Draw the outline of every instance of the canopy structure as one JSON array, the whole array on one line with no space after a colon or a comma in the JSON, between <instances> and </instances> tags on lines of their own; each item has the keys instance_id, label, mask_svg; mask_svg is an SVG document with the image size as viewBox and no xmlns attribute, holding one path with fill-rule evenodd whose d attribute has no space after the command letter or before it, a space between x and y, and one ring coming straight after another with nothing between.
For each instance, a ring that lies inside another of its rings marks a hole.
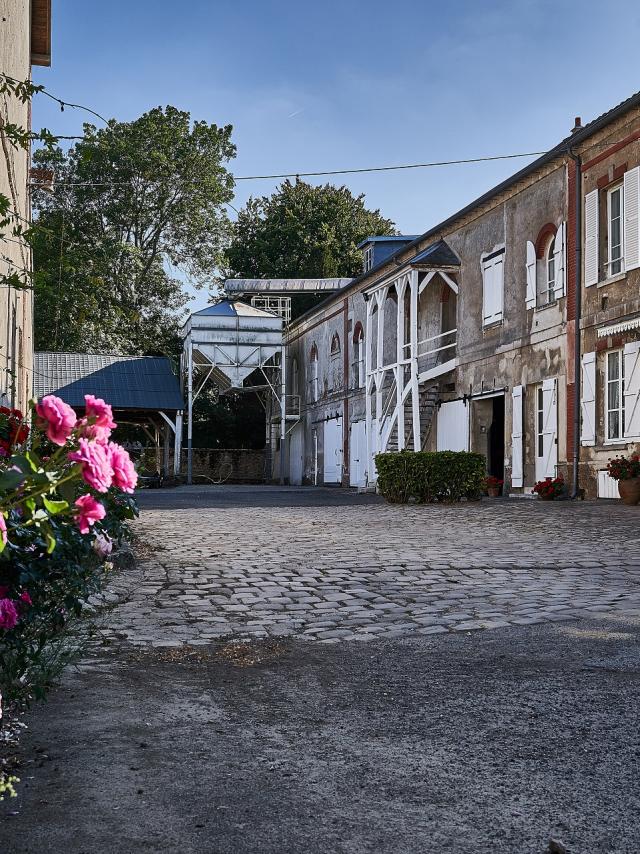
<instances>
[{"instance_id":1,"label":"canopy structure","mask_svg":"<svg viewBox=\"0 0 640 854\"><path fill-rule=\"evenodd\" d=\"M186 378L187 394L187 481L192 481L192 422L193 404L209 380L213 382L221 393L243 389L253 391L266 390L279 402L282 443L286 437L286 395L284 346L282 331L284 322L281 316L233 298L224 298L191 315L182 329L183 344L182 375ZM261 372L262 384L247 386L246 381L257 371Z\"/></svg>"},{"instance_id":2,"label":"canopy structure","mask_svg":"<svg viewBox=\"0 0 640 854\"><path fill-rule=\"evenodd\" d=\"M142 427L154 443L159 468L161 436L163 437L164 451L162 467L165 475L168 474L170 444L173 433L174 451L174 475L179 473L184 402L177 377L173 372L170 360L165 357L151 357L66 353L35 352L34 369L34 395L38 400L49 394L55 394L75 409L82 411L85 404L84 395L90 394L103 399L112 406L116 422L123 424L134 424Z\"/></svg>"}]
</instances>

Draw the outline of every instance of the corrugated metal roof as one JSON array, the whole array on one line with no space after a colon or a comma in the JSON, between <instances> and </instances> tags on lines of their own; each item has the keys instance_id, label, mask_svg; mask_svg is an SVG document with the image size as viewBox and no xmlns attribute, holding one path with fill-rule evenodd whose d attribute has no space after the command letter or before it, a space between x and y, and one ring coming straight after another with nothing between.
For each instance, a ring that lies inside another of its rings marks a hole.
<instances>
[{"instance_id":1,"label":"corrugated metal roof","mask_svg":"<svg viewBox=\"0 0 640 854\"><path fill-rule=\"evenodd\" d=\"M441 240L432 244L410 260L410 264L428 264L438 266L460 266L460 260L453 250L449 246L445 240Z\"/></svg>"},{"instance_id":2,"label":"corrugated metal roof","mask_svg":"<svg viewBox=\"0 0 640 854\"><path fill-rule=\"evenodd\" d=\"M418 238L421 235L393 235L389 236L370 236L361 241L356 248L363 248L367 243L382 242L410 242Z\"/></svg>"},{"instance_id":3,"label":"corrugated metal roof","mask_svg":"<svg viewBox=\"0 0 640 854\"><path fill-rule=\"evenodd\" d=\"M34 367L34 394L37 400L48 394L55 394L74 407L84 407L84 394L92 394L103 399L115 409L142 410L180 410L185 408L179 385L168 358L88 354L35 352Z\"/></svg>"},{"instance_id":4,"label":"corrugated metal roof","mask_svg":"<svg viewBox=\"0 0 640 854\"><path fill-rule=\"evenodd\" d=\"M264 294L268 293L286 295L292 293L313 293L338 291L351 282L351 278L296 279L292 278L284 279L226 279L224 286L224 290L229 293L247 293Z\"/></svg>"}]
</instances>

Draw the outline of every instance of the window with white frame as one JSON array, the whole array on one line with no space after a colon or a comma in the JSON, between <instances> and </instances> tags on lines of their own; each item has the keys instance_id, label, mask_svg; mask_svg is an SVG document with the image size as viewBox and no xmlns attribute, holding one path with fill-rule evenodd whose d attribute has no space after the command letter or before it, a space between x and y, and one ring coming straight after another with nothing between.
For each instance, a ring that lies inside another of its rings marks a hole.
<instances>
[{"instance_id":1,"label":"window with white frame","mask_svg":"<svg viewBox=\"0 0 640 854\"><path fill-rule=\"evenodd\" d=\"M483 326L490 326L503 320L504 267L505 249L501 249L482 256L483 296Z\"/></svg>"},{"instance_id":2,"label":"window with white frame","mask_svg":"<svg viewBox=\"0 0 640 854\"><path fill-rule=\"evenodd\" d=\"M365 351L364 332L361 326L358 324L354 339L354 351L353 372L354 388L361 388L365 386Z\"/></svg>"},{"instance_id":3,"label":"window with white frame","mask_svg":"<svg viewBox=\"0 0 640 854\"><path fill-rule=\"evenodd\" d=\"M555 265L555 252L556 238L554 235L549 242L545 255L544 275L545 293L545 302L549 303L555 301L556 274Z\"/></svg>"},{"instance_id":4,"label":"window with white frame","mask_svg":"<svg viewBox=\"0 0 640 854\"><path fill-rule=\"evenodd\" d=\"M364 248L363 255L363 271L366 273L372 268L373 264L373 245L369 244Z\"/></svg>"},{"instance_id":5,"label":"window with white frame","mask_svg":"<svg viewBox=\"0 0 640 854\"><path fill-rule=\"evenodd\" d=\"M606 358L606 390L604 402L605 406L605 435L608 442L622 439L624 432L624 362L622 350L608 351Z\"/></svg>"},{"instance_id":6,"label":"window with white frame","mask_svg":"<svg viewBox=\"0 0 640 854\"><path fill-rule=\"evenodd\" d=\"M319 398L319 384L318 361L318 356L317 349L314 344L311 353L310 367L311 371L310 382L310 397L312 402L317 402Z\"/></svg>"},{"instance_id":7,"label":"window with white frame","mask_svg":"<svg viewBox=\"0 0 640 854\"><path fill-rule=\"evenodd\" d=\"M608 248L607 275L611 277L623 272L624 262L624 240L623 217L624 213L623 190L624 185L620 184L607 190L607 242Z\"/></svg>"}]
</instances>

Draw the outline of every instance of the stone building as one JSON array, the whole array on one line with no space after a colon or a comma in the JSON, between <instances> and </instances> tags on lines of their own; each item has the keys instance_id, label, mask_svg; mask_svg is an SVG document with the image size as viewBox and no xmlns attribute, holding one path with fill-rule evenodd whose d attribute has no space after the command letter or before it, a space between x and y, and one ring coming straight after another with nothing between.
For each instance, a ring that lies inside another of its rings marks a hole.
<instances>
[{"instance_id":1,"label":"stone building","mask_svg":"<svg viewBox=\"0 0 640 854\"><path fill-rule=\"evenodd\" d=\"M572 488L576 450L580 464L580 483L590 496L610 494L602 471L613 451L629 448L640 434L640 236L638 232L640 140L640 95L635 96L584 127L579 124L553 149L423 235L394 238L391 251L388 238L372 237L362 243L363 273L288 326L285 333L289 394L299 401L300 418L290 430L283 455L289 482L363 486L375 484L375 453L403 449L473 450L486 455L488 472L504 480L509 494L528 494L538 480L562 474ZM575 397L576 325L582 303L582 406ZM576 226L585 232L576 245Z\"/></svg>"},{"instance_id":2,"label":"stone building","mask_svg":"<svg viewBox=\"0 0 640 854\"><path fill-rule=\"evenodd\" d=\"M33 292L3 285L0 291L0 402L24 410L32 393L33 347ZM32 0L28 2L0 0L0 55L2 72L15 80L22 81L30 79L31 65L50 65L50 0ZM0 177L0 193L9 199L12 209L25 226L29 223L31 216L29 185L30 152L12 147L2 130L3 125L10 123L29 130L31 123L30 105L4 93L0 97L0 139L2 143ZM9 229L4 227L5 238L1 239L0 270L4 276L16 271L22 273L31 269L31 253L24 241L12 236Z\"/></svg>"},{"instance_id":3,"label":"stone building","mask_svg":"<svg viewBox=\"0 0 640 854\"><path fill-rule=\"evenodd\" d=\"M640 449L640 96L636 95L587 127L592 131L575 147L580 156L584 269L581 306L582 418L580 463L582 484L589 493L607 497L617 497L616 483L606 473L606 462L613 456Z\"/></svg>"}]
</instances>

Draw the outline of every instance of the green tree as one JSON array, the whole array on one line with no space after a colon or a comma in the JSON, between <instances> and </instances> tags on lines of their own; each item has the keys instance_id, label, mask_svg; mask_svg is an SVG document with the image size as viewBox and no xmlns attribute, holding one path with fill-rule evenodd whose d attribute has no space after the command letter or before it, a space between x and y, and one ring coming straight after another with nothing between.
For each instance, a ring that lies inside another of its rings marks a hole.
<instances>
[{"instance_id":1,"label":"green tree","mask_svg":"<svg viewBox=\"0 0 640 854\"><path fill-rule=\"evenodd\" d=\"M189 113L170 107L153 109L130 123L111 120L103 130L85 124L83 140L67 150L36 151L35 164L55 170L56 182L52 194L39 189L36 196L37 219L31 239L34 251L36 348L40 349L129 353L162 353L176 351L178 322L185 303L184 278L199 288L216 276L232 229L224 205L233 198L233 179L225 165L235 154L230 128L191 120Z\"/></svg>"},{"instance_id":2,"label":"green tree","mask_svg":"<svg viewBox=\"0 0 640 854\"><path fill-rule=\"evenodd\" d=\"M239 213L227 257L233 276L248 278L297 278L354 277L362 271L362 256L356 245L367 236L397 234L394 223L382 216L378 210L373 211L365 208L364 195L354 196L348 188L328 184L316 187L300 180L293 182L287 180L270 196L251 198ZM304 310L314 302L308 298L300 298L293 310Z\"/></svg>"}]
</instances>

